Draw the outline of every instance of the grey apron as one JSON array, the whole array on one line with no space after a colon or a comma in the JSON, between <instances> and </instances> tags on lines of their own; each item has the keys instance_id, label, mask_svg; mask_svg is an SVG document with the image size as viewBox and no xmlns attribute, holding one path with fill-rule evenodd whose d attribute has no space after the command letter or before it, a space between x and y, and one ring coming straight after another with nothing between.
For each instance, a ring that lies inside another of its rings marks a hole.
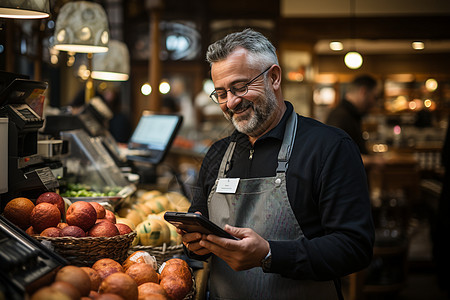
<instances>
[{"instance_id":1,"label":"grey apron","mask_svg":"<svg viewBox=\"0 0 450 300\"><path fill-rule=\"evenodd\" d=\"M224 178L235 147L235 142L231 142L223 158L216 183L212 189L208 199L208 209L210 219L221 227L227 224L238 227L252 228L258 234L267 240L293 240L303 238L303 233L290 205L286 188L286 175L287 165L293 145L297 123L297 117L294 111L288 120L282 145L278 157L278 165L276 177L240 179L236 194L227 194L215 192L219 178ZM327 299L337 299L337 293L333 281L292 280L273 273L265 273L258 267L243 271L234 271L220 258L213 256L211 261L210 284L210 299Z\"/></svg>"}]
</instances>

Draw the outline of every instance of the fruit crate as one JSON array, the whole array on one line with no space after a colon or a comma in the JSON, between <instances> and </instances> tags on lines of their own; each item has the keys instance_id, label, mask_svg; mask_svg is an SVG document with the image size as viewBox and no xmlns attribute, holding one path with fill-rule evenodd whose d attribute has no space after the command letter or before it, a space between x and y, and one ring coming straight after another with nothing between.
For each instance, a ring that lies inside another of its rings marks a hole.
<instances>
[{"instance_id":1,"label":"fruit crate","mask_svg":"<svg viewBox=\"0 0 450 300\"><path fill-rule=\"evenodd\" d=\"M111 237L54 237L36 236L35 238L43 244L63 257L72 264L78 266L86 266L90 267L98 260L104 258L110 258L122 264L123 261L127 258L132 242L136 235L136 232L132 232L124 235L119 235Z\"/></svg>"}]
</instances>

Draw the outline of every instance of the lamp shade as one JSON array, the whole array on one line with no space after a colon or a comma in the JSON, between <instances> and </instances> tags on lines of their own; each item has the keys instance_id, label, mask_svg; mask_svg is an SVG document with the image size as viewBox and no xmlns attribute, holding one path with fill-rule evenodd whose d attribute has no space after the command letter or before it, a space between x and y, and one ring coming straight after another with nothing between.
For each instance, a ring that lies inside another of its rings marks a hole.
<instances>
[{"instance_id":1,"label":"lamp shade","mask_svg":"<svg viewBox=\"0 0 450 300\"><path fill-rule=\"evenodd\" d=\"M114 40L110 40L108 47L108 52L104 53L98 53L93 55L93 61L92 77L95 79L111 81L124 81L128 80L130 67L129 58L129 52L126 44L120 41Z\"/></svg>"},{"instance_id":2,"label":"lamp shade","mask_svg":"<svg viewBox=\"0 0 450 300\"><path fill-rule=\"evenodd\" d=\"M54 48L58 50L82 53L93 53L106 52L108 49L109 35L108 21L106 13L102 6L96 3L84 1L67 2L61 9L56 20L55 29Z\"/></svg>"},{"instance_id":3,"label":"lamp shade","mask_svg":"<svg viewBox=\"0 0 450 300\"><path fill-rule=\"evenodd\" d=\"M50 13L50 9L49 0L2 0L0 6L0 17L3 18L28 19L36 19L45 18L49 17Z\"/></svg>"}]
</instances>

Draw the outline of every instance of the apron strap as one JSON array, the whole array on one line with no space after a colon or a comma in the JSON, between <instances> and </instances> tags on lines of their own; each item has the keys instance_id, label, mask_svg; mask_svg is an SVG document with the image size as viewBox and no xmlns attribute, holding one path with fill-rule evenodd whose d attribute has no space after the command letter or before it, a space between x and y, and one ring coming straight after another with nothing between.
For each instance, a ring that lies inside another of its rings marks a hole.
<instances>
[{"instance_id":1,"label":"apron strap","mask_svg":"<svg viewBox=\"0 0 450 300\"><path fill-rule=\"evenodd\" d=\"M236 142L232 141L229 145L223 158L219 169L218 178L224 178L224 176L229 169L231 160L236 144Z\"/></svg>"},{"instance_id":2,"label":"apron strap","mask_svg":"<svg viewBox=\"0 0 450 300\"><path fill-rule=\"evenodd\" d=\"M290 157L294 142L297 128L297 116L295 111L293 111L287 122L284 135L283 141L278 156L278 166L276 171L277 173L282 172L286 172L288 166L288 162Z\"/></svg>"}]
</instances>

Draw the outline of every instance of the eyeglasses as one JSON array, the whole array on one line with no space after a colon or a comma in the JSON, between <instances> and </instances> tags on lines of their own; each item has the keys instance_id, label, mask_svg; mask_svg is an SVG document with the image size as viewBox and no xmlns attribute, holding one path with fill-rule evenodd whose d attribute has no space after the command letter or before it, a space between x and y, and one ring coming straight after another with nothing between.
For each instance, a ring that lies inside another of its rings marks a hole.
<instances>
[{"instance_id":1,"label":"eyeglasses","mask_svg":"<svg viewBox=\"0 0 450 300\"><path fill-rule=\"evenodd\" d=\"M219 104L223 104L227 102L228 101L227 96L228 92L230 92L234 95L238 97L242 97L248 93L248 86L251 84L262 75L269 70L272 66L269 66L268 68L248 82L246 83L239 83L231 87L227 90L223 89L215 90L210 94L210 98L216 103Z\"/></svg>"}]
</instances>

